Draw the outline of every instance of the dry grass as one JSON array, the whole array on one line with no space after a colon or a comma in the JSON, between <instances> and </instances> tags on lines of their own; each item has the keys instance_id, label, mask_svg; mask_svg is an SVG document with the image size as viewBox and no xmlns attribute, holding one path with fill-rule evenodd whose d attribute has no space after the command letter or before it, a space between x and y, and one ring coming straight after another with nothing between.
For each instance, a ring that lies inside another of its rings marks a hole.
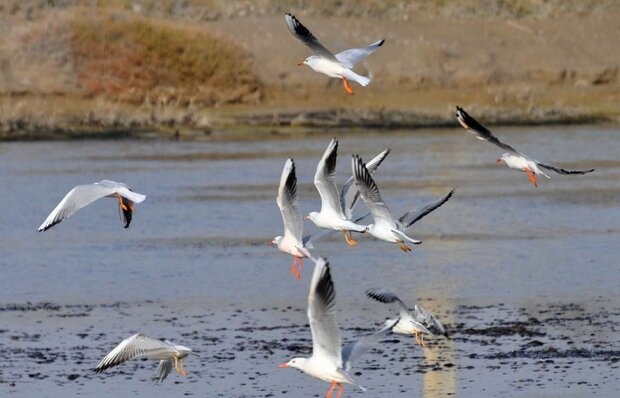
<instances>
[{"instance_id":1,"label":"dry grass","mask_svg":"<svg viewBox=\"0 0 620 398\"><path fill-rule=\"evenodd\" d=\"M15 30L14 37L6 42L9 46L3 53L11 79L4 84L0 80L0 90L5 93L28 93L62 95L78 95L89 98L100 97L119 102L162 106L213 106L232 103L255 102L260 95L258 78L254 72L251 59L246 52L230 40L210 33L202 27L190 26L141 17L118 11L94 13L90 10L80 8L52 13L49 17Z\"/></svg>"},{"instance_id":2,"label":"dry grass","mask_svg":"<svg viewBox=\"0 0 620 398\"><path fill-rule=\"evenodd\" d=\"M171 103L181 106L194 105L209 106L224 103L242 102L244 98L258 90L258 82L246 53L233 43L225 39L216 37L204 31L183 28L169 24L121 14L111 13L103 16L71 17L69 23L71 30L70 47L72 51L75 70L87 96L105 95L118 100L139 104L144 102L167 105Z\"/></svg>"}]
</instances>

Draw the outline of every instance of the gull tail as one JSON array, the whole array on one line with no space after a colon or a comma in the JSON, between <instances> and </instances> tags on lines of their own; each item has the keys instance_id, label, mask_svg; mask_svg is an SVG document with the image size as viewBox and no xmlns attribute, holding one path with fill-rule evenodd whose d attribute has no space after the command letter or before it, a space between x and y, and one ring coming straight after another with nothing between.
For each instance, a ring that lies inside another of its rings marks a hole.
<instances>
[{"instance_id":1,"label":"gull tail","mask_svg":"<svg viewBox=\"0 0 620 398\"><path fill-rule=\"evenodd\" d=\"M370 84L371 80L369 77L362 76L350 70L347 70L343 75L346 79L354 81L361 85L365 87L369 84Z\"/></svg>"}]
</instances>

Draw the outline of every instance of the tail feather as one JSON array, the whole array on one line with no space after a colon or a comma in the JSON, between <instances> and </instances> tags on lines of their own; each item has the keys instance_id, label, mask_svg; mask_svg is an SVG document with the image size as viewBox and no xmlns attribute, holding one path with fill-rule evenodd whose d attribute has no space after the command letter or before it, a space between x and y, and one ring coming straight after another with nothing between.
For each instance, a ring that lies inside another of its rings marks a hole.
<instances>
[{"instance_id":1,"label":"tail feather","mask_svg":"<svg viewBox=\"0 0 620 398\"><path fill-rule=\"evenodd\" d=\"M343 75L346 79L354 81L361 85L365 87L369 84L370 84L371 80L369 77L362 76L350 70L348 70L346 74Z\"/></svg>"}]
</instances>

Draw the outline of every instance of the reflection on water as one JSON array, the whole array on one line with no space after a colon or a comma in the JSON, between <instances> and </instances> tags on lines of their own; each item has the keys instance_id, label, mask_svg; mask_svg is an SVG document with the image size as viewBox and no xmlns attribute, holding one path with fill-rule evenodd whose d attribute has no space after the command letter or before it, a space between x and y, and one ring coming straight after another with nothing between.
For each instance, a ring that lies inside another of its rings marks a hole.
<instances>
[{"instance_id":1,"label":"reflection on water","mask_svg":"<svg viewBox=\"0 0 620 398\"><path fill-rule=\"evenodd\" d=\"M458 362L455 351L456 346L453 339L437 336L433 340L441 339L441 349L438 349L436 341L430 343L428 348L423 349L424 359L424 364L429 367L433 367L440 363L449 364L453 366L443 367L442 371L434 372L428 372L423 375L423 398L434 398L452 396L456 395L457 389L457 370ZM453 325L457 322L453 317L455 307L452 300L445 299L441 299L426 303L421 301L421 305L430 310L432 308L440 308L443 310L440 319L445 325Z\"/></svg>"}]
</instances>

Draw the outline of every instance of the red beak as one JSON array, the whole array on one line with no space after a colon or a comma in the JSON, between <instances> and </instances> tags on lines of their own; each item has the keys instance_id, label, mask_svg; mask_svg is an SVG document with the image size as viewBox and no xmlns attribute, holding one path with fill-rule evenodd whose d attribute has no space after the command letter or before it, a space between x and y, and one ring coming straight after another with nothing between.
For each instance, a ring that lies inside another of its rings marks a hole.
<instances>
[{"instance_id":1,"label":"red beak","mask_svg":"<svg viewBox=\"0 0 620 398\"><path fill-rule=\"evenodd\" d=\"M304 65L304 61L302 61L297 64L299 66L303 66Z\"/></svg>"},{"instance_id":2,"label":"red beak","mask_svg":"<svg viewBox=\"0 0 620 398\"><path fill-rule=\"evenodd\" d=\"M282 363L277 366L280 368L287 368L289 367L288 364L284 363Z\"/></svg>"},{"instance_id":3,"label":"red beak","mask_svg":"<svg viewBox=\"0 0 620 398\"><path fill-rule=\"evenodd\" d=\"M496 160L496 163L500 163L502 160L503 159L499 158Z\"/></svg>"}]
</instances>

